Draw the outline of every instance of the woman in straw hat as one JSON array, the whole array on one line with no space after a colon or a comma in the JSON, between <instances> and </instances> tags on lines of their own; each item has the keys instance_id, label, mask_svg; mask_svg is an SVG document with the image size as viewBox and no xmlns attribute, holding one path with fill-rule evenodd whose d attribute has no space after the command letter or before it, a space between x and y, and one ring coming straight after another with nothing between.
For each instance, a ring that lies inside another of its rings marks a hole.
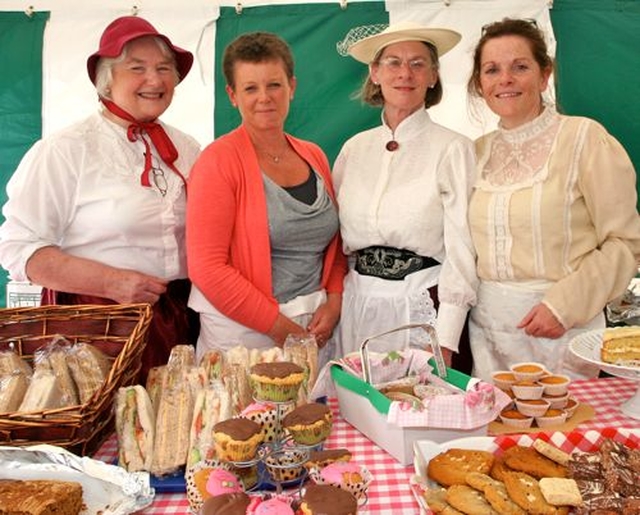
<instances>
[{"instance_id":1,"label":"woman in straw hat","mask_svg":"<svg viewBox=\"0 0 640 515\"><path fill-rule=\"evenodd\" d=\"M319 346L325 349L339 318L346 263L340 249L338 216L328 159L317 145L285 133L284 126L296 88L293 55L287 43L275 34L263 32L241 34L225 49L222 65L230 103L239 110L242 122L236 129L217 139L204 150L194 167L190 179L191 192L187 212L187 242L190 276L194 285L189 305L199 313L202 328L197 347L198 356L214 347L230 348L240 343L255 349L282 347L288 335L314 336ZM329 350L323 350L320 360L326 360Z\"/></svg>"},{"instance_id":2,"label":"woman in straw hat","mask_svg":"<svg viewBox=\"0 0 640 515\"><path fill-rule=\"evenodd\" d=\"M551 104L543 100L553 68L543 33L530 20L504 19L484 27L474 53L473 71L467 87L472 98L482 99L500 119L499 128L476 141L478 160L478 178L469 207L472 236L477 250L480 282L477 305L472 309L469 326L475 371L479 378L490 379L491 372L522 361L542 362L551 371L582 377L595 376L599 369L571 355L568 349L569 341L580 333L605 326L604 308L607 302L623 293L636 272L640 250L640 218L637 213L636 176L632 163L622 146L597 122L585 118L560 115Z\"/></svg>"},{"instance_id":3,"label":"woman in straw hat","mask_svg":"<svg viewBox=\"0 0 640 515\"><path fill-rule=\"evenodd\" d=\"M103 109L86 119L36 143L25 155L7 187L9 199L3 210L6 220L0 230L0 261L13 280L30 281L43 286L43 303L76 304L148 303L153 305L154 314L142 363L142 381L150 367L166 363L172 346L193 339L186 305L189 291L184 243L187 175L199 152L199 145L193 138L157 120L171 104L176 85L188 74L194 60L191 53L174 45L148 22L140 17L126 16L117 19L107 26L101 37L99 49L86 61L88 74L96 89Z\"/></svg>"},{"instance_id":4,"label":"woman in straw hat","mask_svg":"<svg viewBox=\"0 0 640 515\"><path fill-rule=\"evenodd\" d=\"M343 354L356 350L367 337L411 323L434 324L447 361L457 349L469 307L474 304L476 282L474 256L467 221L467 205L475 166L471 140L433 122L427 110L441 100L443 90L439 75L439 58L457 44L461 36L452 30L428 28L404 21L390 26L381 32L355 42L347 51L352 57L368 65L369 72L362 89L362 98L368 104L382 107L382 125L356 135L345 143L334 165L334 179L337 190L344 250L351 258L351 267L346 279L339 335L339 351ZM406 343L425 345L426 333L420 330L399 332L386 339L380 339L375 347L400 348L403 336Z\"/></svg>"}]
</instances>

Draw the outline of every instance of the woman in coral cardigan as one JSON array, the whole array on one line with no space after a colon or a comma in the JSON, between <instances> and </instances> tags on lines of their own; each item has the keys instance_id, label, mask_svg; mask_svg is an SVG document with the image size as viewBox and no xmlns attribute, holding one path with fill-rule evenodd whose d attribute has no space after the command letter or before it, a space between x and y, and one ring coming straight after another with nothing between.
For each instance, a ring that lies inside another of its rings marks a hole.
<instances>
[{"instance_id":1,"label":"woman in coral cardigan","mask_svg":"<svg viewBox=\"0 0 640 515\"><path fill-rule=\"evenodd\" d=\"M240 343L249 348L281 347L289 334L314 335L321 348L329 340L340 316L342 284L347 264L340 250L337 210L327 157L318 146L284 133L284 125L296 87L292 54L286 42L273 34L258 32L241 35L224 50L223 67L230 101L239 111L243 121L239 127L209 145L195 164L190 177L187 217L187 247L189 275L194 284L189 305L200 314L201 331L197 346L198 357L211 348L228 348Z\"/></svg>"}]
</instances>

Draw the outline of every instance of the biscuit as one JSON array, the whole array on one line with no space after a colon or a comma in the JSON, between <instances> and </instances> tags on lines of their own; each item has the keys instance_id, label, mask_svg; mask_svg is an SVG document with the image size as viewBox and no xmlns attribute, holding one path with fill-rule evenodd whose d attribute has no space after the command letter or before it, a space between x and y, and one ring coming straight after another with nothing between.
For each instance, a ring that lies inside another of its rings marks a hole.
<instances>
[{"instance_id":1,"label":"biscuit","mask_svg":"<svg viewBox=\"0 0 640 515\"><path fill-rule=\"evenodd\" d=\"M563 478L568 476L568 472L567 467L561 465L544 456L532 447L527 447L516 445L506 450L502 456L507 466L514 470L526 473L538 479L544 477L558 477Z\"/></svg>"},{"instance_id":2,"label":"biscuit","mask_svg":"<svg viewBox=\"0 0 640 515\"><path fill-rule=\"evenodd\" d=\"M505 475L504 483L510 498L529 514L536 515L558 515L556 507L547 503L540 489L537 479L523 472L510 472Z\"/></svg>"},{"instance_id":3,"label":"biscuit","mask_svg":"<svg viewBox=\"0 0 640 515\"><path fill-rule=\"evenodd\" d=\"M533 448L541 454L546 457L559 464L563 466L567 466L569 462L570 458L570 454L565 452L551 444L543 440L537 439L533 443Z\"/></svg>"},{"instance_id":4,"label":"biscuit","mask_svg":"<svg viewBox=\"0 0 640 515\"><path fill-rule=\"evenodd\" d=\"M450 515L463 515L463 514L448 504L446 500L447 490L441 487L435 488L428 488L422 493L431 511L437 514Z\"/></svg>"},{"instance_id":5,"label":"biscuit","mask_svg":"<svg viewBox=\"0 0 640 515\"><path fill-rule=\"evenodd\" d=\"M499 515L491 506L481 492L467 485L457 484L447 488L446 500L451 506L464 513L470 515Z\"/></svg>"},{"instance_id":6,"label":"biscuit","mask_svg":"<svg viewBox=\"0 0 640 515\"><path fill-rule=\"evenodd\" d=\"M427 476L434 481L446 487L456 484L462 485L466 485L465 476L468 472L477 472L488 474L491 469L494 459L493 453L486 451L453 448L439 454L430 460L427 467Z\"/></svg>"},{"instance_id":7,"label":"biscuit","mask_svg":"<svg viewBox=\"0 0 640 515\"><path fill-rule=\"evenodd\" d=\"M526 512L509 497L505 485L500 481L494 479L487 475L479 473L468 473L466 476L467 483L472 487L483 492L486 499L495 511L502 515L526 515Z\"/></svg>"},{"instance_id":8,"label":"biscuit","mask_svg":"<svg viewBox=\"0 0 640 515\"><path fill-rule=\"evenodd\" d=\"M550 504L557 506L567 505L574 506L580 506L582 503L582 497L576 481L572 479L560 478L541 478L539 482L540 489L546 501Z\"/></svg>"},{"instance_id":9,"label":"biscuit","mask_svg":"<svg viewBox=\"0 0 640 515\"><path fill-rule=\"evenodd\" d=\"M501 457L496 457L493 464L489 474L492 478L503 482L506 473L514 470L509 468Z\"/></svg>"}]
</instances>

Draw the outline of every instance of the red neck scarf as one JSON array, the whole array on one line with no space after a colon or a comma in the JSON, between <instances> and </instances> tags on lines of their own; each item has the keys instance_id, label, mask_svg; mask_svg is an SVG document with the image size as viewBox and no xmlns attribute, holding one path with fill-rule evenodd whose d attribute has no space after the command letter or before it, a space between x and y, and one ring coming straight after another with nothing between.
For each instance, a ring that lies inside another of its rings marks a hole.
<instances>
[{"instance_id":1,"label":"red neck scarf","mask_svg":"<svg viewBox=\"0 0 640 515\"><path fill-rule=\"evenodd\" d=\"M161 124L154 122L141 122L136 120L133 116L110 100L101 97L100 100L109 111L115 115L131 123L127 129L127 137L130 142L134 142L138 140L142 140L145 146L145 165L141 177L141 185L147 187L151 187L150 174L152 167L152 154L149 142L145 135L147 135L155 147L164 163L175 173L181 178L186 187L186 180L174 164L179 155L177 150L173 143Z\"/></svg>"}]
</instances>

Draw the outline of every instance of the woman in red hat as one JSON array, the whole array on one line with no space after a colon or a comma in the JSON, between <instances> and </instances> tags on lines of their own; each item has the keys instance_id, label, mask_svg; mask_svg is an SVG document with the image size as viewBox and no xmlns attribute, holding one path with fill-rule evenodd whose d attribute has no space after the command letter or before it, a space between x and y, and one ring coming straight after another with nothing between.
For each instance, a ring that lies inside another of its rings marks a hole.
<instances>
[{"instance_id":1,"label":"woman in red hat","mask_svg":"<svg viewBox=\"0 0 640 515\"><path fill-rule=\"evenodd\" d=\"M76 124L37 142L26 154L7 186L8 200L3 209L6 220L0 228L0 262L14 280L29 281L43 286L43 304L79 304L148 303L153 305L154 315L142 364L142 381L152 366L166 363L172 346L190 341L192 331L186 304L190 287L187 277L185 247L186 178L199 153L199 145L193 138L157 120L171 104L176 85L186 76L193 62L193 54L176 46L144 19L128 16L114 20L102 34L99 50L87 59L88 75L96 87L102 106L101 111Z\"/></svg>"}]
</instances>

